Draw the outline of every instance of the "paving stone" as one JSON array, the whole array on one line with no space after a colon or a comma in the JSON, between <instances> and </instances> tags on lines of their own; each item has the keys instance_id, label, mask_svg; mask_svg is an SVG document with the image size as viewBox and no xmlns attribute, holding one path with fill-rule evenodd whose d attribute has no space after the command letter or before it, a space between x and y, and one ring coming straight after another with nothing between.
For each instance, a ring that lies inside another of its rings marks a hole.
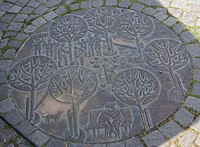
<instances>
[{"instance_id":1,"label":"paving stone","mask_svg":"<svg viewBox=\"0 0 200 147\"><path fill-rule=\"evenodd\" d=\"M155 14L157 11L155 9L151 8L145 8L141 11L148 15L152 15L151 16Z\"/></svg>"},{"instance_id":2,"label":"paving stone","mask_svg":"<svg viewBox=\"0 0 200 147\"><path fill-rule=\"evenodd\" d=\"M76 0L65 0L65 4L68 4L66 5L70 4Z\"/></svg>"},{"instance_id":3,"label":"paving stone","mask_svg":"<svg viewBox=\"0 0 200 147\"><path fill-rule=\"evenodd\" d=\"M192 35L190 31L186 31L182 33L181 34L180 36L183 41L187 43L190 42L194 41L196 39L194 35Z\"/></svg>"},{"instance_id":4,"label":"paving stone","mask_svg":"<svg viewBox=\"0 0 200 147\"><path fill-rule=\"evenodd\" d=\"M200 18L196 20L196 26L200 26Z\"/></svg>"},{"instance_id":5,"label":"paving stone","mask_svg":"<svg viewBox=\"0 0 200 147\"><path fill-rule=\"evenodd\" d=\"M24 33L19 33L15 38L18 40L24 40L30 36Z\"/></svg>"},{"instance_id":6,"label":"paving stone","mask_svg":"<svg viewBox=\"0 0 200 147\"><path fill-rule=\"evenodd\" d=\"M195 139L197 135L197 133L196 135L193 131L189 131L183 135L184 136L180 138L179 144L183 147L188 147L192 146L193 142Z\"/></svg>"},{"instance_id":7,"label":"paving stone","mask_svg":"<svg viewBox=\"0 0 200 147\"><path fill-rule=\"evenodd\" d=\"M200 45L198 44L187 44L186 47L192 57L196 56L200 56Z\"/></svg>"},{"instance_id":8,"label":"paving stone","mask_svg":"<svg viewBox=\"0 0 200 147\"><path fill-rule=\"evenodd\" d=\"M17 109L15 109L7 113L5 117L6 121L8 121L11 125L15 125L22 121L23 119L22 115L21 115Z\"/></svg>"},{"instance_id":9,"label":"paving stone","mask_svg":"<svg viewBox=\"0 0 200 147\"><path fill-rule=\"evenodd\" d=\"M92 1L93 3L93 7L99 7L103 5L103 1L101 0L96 0Z\"/></svg>"},{"instance_id":10,"label":"paving stone","mask_svg":"<svg viewBox=\"0 0 200 147\"><path fill-rule=\"evenodd\" d=\"M148 145L146 146L159 146L165 142L166 141L163 135L157 130L156 130L152 132L147 135L143 138L144 142Z\"/></svg>"},{"instance_id":11,"label":"paving stone","mask_svg":"<svg viewBox=\"0 0 200 147\"><path fill-rule=\"evenodd\" d=\"M200 134L195 142L199 147L200 145Z\"/></svg>"},{"instance_id":12,"label":"paving stone","mask_svg":"<svg viewBox=\"0 0 200 147\"><path fill-rule=\"evenodd\" d=\"M178 110L174 116L174 119L184 126L186 127L187 126L191 124L194 119L194 115L189 112L189 111L184 108L182 108Z\"/></svg>"},{"instance_id":13,"label":"paving stone","mask_svg":"<svg viewBox=\"0 0 200 147\"><path fill-rule=\"evenodd\" d=\"M130 2L126 1L123 1L119 2L119 7L126 8L127 8L132 4Z\"/></svg>"},{"instance_id":14,"label":"paving stone","mask_svg":"<svg viewBox=\"0 0 200 147\"><path fill-rule=\"evenodd\" d=\"M14 21L19 22L24 22L28 16L27 14L20 14L16 15L16 17L14 19Z\"/></svg>"},{"instance_id":15,"label":"paving stone","mask_svg":"<svg viewBox=\"0 0 200 147\"><path fill-rule=\"evenodd\" d=\"M0 10L0 18L2 18L2 17L5 13L6 12L1 12Z\"/></svg>"},{"instance_id":16,"label":"paving stone","mask_svg":"<svg viewBox=\"0 0 200 147\"><path fill-rule=\"evenodd\" d=\"M81 2L80 7L84 9L87 9L92 8L92 3L89 1L83 1L85 2Z\"/></svg>"},{"instance_id":17,"label":"paving stone","mask_svg":"<svg viewBox=\"0 0 200 147\"><path fill-rule=\"evenodd\" d=\"M7 31L9 32L5 32L7 33L3 36L6 37L11 37L16 35L18 33L11 31Z\"/></svg>"},{"instance_id":18,"label":"paving stone","mask_svg":"<svg viewBox=\"0 0 200 147\"><path fill-rule=\"evenodd\" d=\"M55 12L52 11L48 13L43 16L48 20L46 21L49 21L53 19L58 16Z\"/></svg>"},{"instance_id":19,"label":"paving stone","mask_svg":"<svg viewBox=\"0 0 200 147\"><path fill-rule=\"evenodd\" d=\"M180 17L183 12L183 10L174 8L168 8L168 12L173 16L176 17Z\"/></svg>"},{"instance_id":20,"label":"paving stone","mask_svg":"<svg viewBox=\"0 0 200 147\"><path fill-rule=\"evenodd\" d=\"M8 42L8 38L6 38L2 40L1 41L0 47L3 48L6 46L7 46Z\"/></svg>"},{"instance_id":21,"label":"paving stone","mask_svg":"<svg viewBox=\"0 0 200 147\"><path fill-rule=\"evenodd\" d=\"M12 40L7 44L11 47L16 48L20 48L20 46L21 46L23 42L18 40Z\"/></svg>"},{"instance_id":22,"label":"paving stone","mask_svg":"<svg viewBox=\"0 0 200 147\"><path fill-rule=\"evenodd\" d=\"M9 2L14 3L18 0L7 0Z\"/></svg>"},{"instance_id":23,"label":"paving stone","mask_svg":"<svg viewBox=\"0 0 200 147\"><path fill-rule=\"evenodd\" d=\"M9 27L8 25L8 30L11 30L16 31L20 30L23 24L24 23L11 22L13 23L10 23Z\"/></svg>"},{"instance_id":24,"label":"paving stone","mask_svg":"<svg viewBox=\"0 0 200 147\"><path fill-rule=\"evenodd\" d=\"M194 69L194 80L199 81L200 81L200 69Z\"/></svg>"},{"instance_id":25,"label":"paving stone","mask_svg":"<svg viewBox=\"0 0 200 147\"><path fill-rule=\"evenodd\" d=\"M37 129L33 126L27 121L23 121L21 122L15 126L17 130L25 136L27 136L31 134L32 132L36 130Z\"/></svg>"},{"instance_id":26,"label":"paving stone","mask_svg":"<svg viewBox=\"0 0 200 147\"><path fill-rule=\"evenodd\" d=\"M192 63L194 68L197 69L195 68L200 68L200 58L192 58Z\"/></svg>"},{"instance_id":27,"label":"paving stone","mask_svg":"<svg viewBox=\"0 0 200 147\"><path fill-rule=\"evenodd\" d=\"M11 22L11 20L16 16L13 14L5 14L1 19L2 22Z\"/></svg>"},{"instance_id":28,"label":"paving stone","mask_svg":"<svg viewBox=\"0 0 200 147\"><path fill-rule=\"evenodd\" d=\"M11 60L0 60L0 70L8 71L10 68L10 66L12 62Z\"/></svg>"},{"instance_id":29,"label":"paving stone","mask_svg":"<svg viewBox=\"0 0 200 147\"><path fill-rule=\"evenodd\" d=\"M30 1L28 0L19 0L14 4L19 5L24 7L26 5L28 5L26 4Z\"/></svg>"},{"instance_id":30,"label":"paving stone","mask_svg":"<svg viewBox=\"0 0 200 147\"><path fill-rule=\"evenodd\" d=\"M5 31L7 28L9 24L8 23L4 23L0 22L0 31Z\"/></svg>"},{"instance_id":31,"label":"paving stone","mask_svg":"<svg viewBox=\"0 0 200 147\"><path fill-rule=\"evenodd\" d=\"M0 11L6 11L10 9L13 5L14 4L8 3L1 3L0 6Z\"/></svg>"},{"instance_id":32,"label":"paving stone","mask_svg":"<svg viewBox=\"0 0 200 147\"><path fill-rule=\"evenodd\" d=\"M7 98L8 96L8 91L9 93L8 89L8 85L0 85L0 101Z\"/></svg>"},{"instance_id":33,"label":"paving stone","mask_svg":"<svg viewBox=\"0 0 200 147\"><path fill-rule=\"evenodd\" d=\"M141 12L145 6L142 4L134 4L132 5L131 5L130 9L133 10L137 10L135 11Z\"/></svg>"},{"instance_id":34,"label":"paving stone","mask_svg":"<svg viewBox=\"0 0 200 147\"><path fill-rule=\"evenodd\" d=\"M16 50L12 49L8 49L3 55L2 57L5 59L10 59L14 57L15 55Z\"/></svg>"},{"instance_id":35,"label":"paving stone","mask_svg":"<svg viewBox=\"0 0 200 147\"><path fill-rule=\"evenodd\" d=\"M53 7L58 5L63 1L61 0L48 0L46 4L47 7Z\"/></svg>"},{"instance_id":36,"label":"paving stone","mask_svg":"<svg viewBox=\"0 0 200 147\"><path fill-rule=\"evenodd\" d=\"M117 6L117 0L106 0L106 6Z\"/></svg>"},{"instance_id":37,"label":"paving stone","mask_svg":"<svg viewBox=\"0 0 200 147\"><path fill-rule=\"evenodd\" d=\"M200 132L200 116L196 118L195 121L193 121L192 125L190 127L195 130L199 132Z\"/></svg>"},{"instance_id":38,"label":"paving stone","mask_svg":"<svg viewBox=\"0 0 200 147\"><path fill-rule=\"evenodd\" d=\"M200 99L199 98L191 97L193 96L188 96L186 99L185 103L184 104L186 107L191 108L196 111L199 112L200 112Z\"/></svg>"},{"instance_id":39,"label":"paving stone","mask_svg":"<svg viewBox=\"0 0 200 147\"><path fill-rule=\"evenodd\" d=\"M15 147L14 144L10 144L6 147Z\"/></svg>"},{"instance_id":40,"label":"paving stone","mask_svg":"<svg viewBox=\"0 0 200 147\"><path fill-rule=\"evenodd\" d=\"M173 17L169 17L165 20L164 21L164 22L166 25L171 27L172 26L175 24L176 24L177 21L178 20Z\"/></svg>"},{"instance_id":41,"label":"paving stone","mask_svg":"<svg viewBox=\"0 0 200 147\"><path fill-rule=\"evenodd\" d=\"M192 94L197 95L199 95L200 97L200 83L194 83L193 86L192 90Z\"/></svg>"},{"instance_id":42,"label":"paving stone","mask_svg":"<svg viewBox=\"0 0 200 147\"><path fill-rule=\"evenodd\" d=\"M199 10L200 7L200 4L190 3L188 3L184 9L186 11L196 13L200 12L200 8Z\"/></svg>"},{"instance_id":43,"label":"paving stone","mask_svg":"<svg viewBox=\"0 0 200 147\"><path fill-rule=\"evenodd\" d=\"M29 14L34 13L32 12L36 9L29 7L24 7L21 12L22 13Z\"/></svg>"},{"instance_id":44,"label":"paving stone","mask_svg":"<svg viewBox=\"0 0 200 147\"><path fill-rule=\"evenodd\" d=\"M27 21L36 19L38 16L37 14L32 14L27 17Z\"/></svg>"},{"instance_id":45,"label":"paving stone","mask_svg":"<svg viewBox=\"0 0 200 147\"><path fill-rule=\"evenodd\" d=\"M171 7L182 8L184 8L186 5L186 1L184 0L175 0L171 3Z\"/></svg>"},{"instance_id":46,"label":"paving stone","mask_svg":"<svg viewBox=\"0 0 200 147\"><path fill-rule=\"evenodd\" d=\"M36 9L35 9L34 13L42 15L43 14L48 11L48 7L44 6L46 5L41 5Z\"/></svg>"},{"instance_id":47,"label":"paving stone","mask_svg":"<svg viewBox=\"0 0 200 147\"><path fill-rule=\"evenodd\" d=\"M78 10L79 8L79 4L72 4L71 6L70 4L70 9L73 10Z\"/></svg>"},{"instance_id":48,"label":"paving stone","mask_svg":"<svg viewBox=\"0 0 200 147\"><path fill-rule=\"evenodd\" d=\"M137 137L135 137L124 141L125 145L125 147L144 147L144 146L141 142Z\"/></svg>"},{"instance_id":49,"label":"paving stone","mask_svg":"<svg viewBox=\"0 0 200 147\"><path fill-rule=\"evenodd\" d=\"M14 109L15 107L14 103L10 100L12 99L7 98L7 99L0 101L0 113L5 113L10 111Z\"/></svg>"},{"instance_id":50,"label":"paving stone","mask_svg":"<svg viewBox=\"0 0 200 147\"><path fill-rule=\"evenodd\" d=\"M38 2L34 0L33 0L29 2L27 6L35 8L37 8L41 3Z\"/></svg>"},{"instance_id":51,"label":"paving stone","mask_svg":"<svg viewBox=\"0 0 200 147\"><path fill-rule=\"evenodd\" d=\"M170 1L159 1L160 5L166 8L170 6L171 2L170 4Z\"/></svg>"},{"instance_id":52,"label":"paving stone","mask_svg":"<svg viewBox=\"0 0 200 147\"><path fill-rule=\"evenodd\" d=\"M17 13L23 8L21 6L15 5L11 7L8 11L8 12L13 13Z\"/></svg>"},{"instance_id":53,"label":"paving stone","mask_svg":"<svg viewBox=\"0 0 200 147\"><path fill-rule=\"evenodd\" d=\"M66 8L63 6L61 6L59 7L54 11L59 15L62 14L66 12Z\"/></svg>"},{"instance_id":54,"label":"paving stone","mask_svg":"<svg viewBox=\"0 0 200 147\"><path fill-rule=\"evenodd\" d=\"M187 25L190 26L194 26L195 24L195 20L196 22L197 16L196 15L188 12L184 12L181 18L181 22L182 22Z\"/></svg>"},{"instance_id":55,"label":"paving stone","mask_svg":"<svg viewBox=\"0 0 200 147\"><path fill-rule=\"evenodd\" d=\"M51 138L48 142L46 146L49 147L65 147L66 146L65 142L54 138Z\"/></svg>"},{"instance_id":56,"label":"paving stone","mask_svg":"<svg viewBox=\"0 0 200 147\"><path fill-rule=\"evenodd\" d=\"M125 147L125 144L122 142L117 142L115 143L110 143L106 144L106 147Z\"/></svg>"},{"instance_id":57,"label":"paving stone","mask_svg":"<svg viewBox=\"0 0 200 147\"><path fill-rule=\"evenodd\" d=\"M33 32L37 30L37 27L32 25L27 26L24 30L24 32L29 33Z\"/></svg>"},{"instance_id":58,"label":"paving stone","mask_svg":"<svg viewBox=\"0 0 200 147\"><path fill-rule=\"evenodd\" d=\"M160 131L168 138L172 138L176 136L180 133L181 133L182 129L177 123L172 120L168 122L165 124L165 125L160 128L159 127L159 131Z\"/></svg>"},{"instance_id":59,"label":"paving stone","mask_svg":"<svg viewBox=\"0 0 200 147\"><path fill-rule=\"evenodd\" d=\"M32 24L38 27L40 27L41 26L47 22L44 18L40 17L38 18L32 22Z\"/></svg>"},{"instance_id":60,"label":"paving stone","mask_svg":"<svg viewBox=\"0 0 200 147\"><path fill-rule=\"evenodd\" d=\"M166 14L167 12L167 8L163 8L157 7L156 10L158 11Z\"/></svg>"},{"instance_id":61,"label":"paving stone","mask_svg":"<svg viewBox=\"0 0 200 147\"><path fill-rule=\"evenodd\" d=\"M178 23L179 24L175 24L172 29L173 29L176 34L180 34L181 32L185 30L185 28L182 24Z\"/></svg>"},{"instance_id":62,"label":"paving stone","mask_svg":"<svg viewBox=\"0 0 200 147\"><path fill-rule=\"evenodd\" d=\"M167 14L160 12L159 12L155 14L154 17L159 20L160 20L160 21L165 19L169 16Z\"/></svg>"},{"instance_id":63,"label":"paving stone","mask_svg":"<svg viewBox=\"0 0 200 147\"><path fill-rule=\"evenodd\" d=\"M0 71L0 82L1 84L5 84L5 83L7 80L7 73L4 71Z\"/></svg>"},{"instance_id":64,"label":"paving stone","mask_svg":"<svg viewBox=\"0 0 200 147\"><path fill-rule=\"evenodd\" d=\"M49 137L42 132L37 130L31 134L28 138L37 145L40 146L45 143L49 140Z\"/></svg>"}]
</instances>

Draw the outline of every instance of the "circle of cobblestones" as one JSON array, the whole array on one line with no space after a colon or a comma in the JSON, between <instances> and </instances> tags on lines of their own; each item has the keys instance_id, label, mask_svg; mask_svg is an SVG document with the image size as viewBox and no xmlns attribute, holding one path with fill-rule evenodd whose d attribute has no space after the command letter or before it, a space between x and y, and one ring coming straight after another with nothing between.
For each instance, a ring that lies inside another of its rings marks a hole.
<instances>
[{"instance_id":1,"label":"circle of cobblestones","mask_svg":"<svg viewBox=\"0 0 200 147\"><path fill-rule=\"evenodd\" d=\"M32 1L17 0L0 0L0 14L1 20L0 27L0 33L1 43L0 45L1 49L7 51L2 56L0 62L0 115L31 142L38 146L44 145L51 146L65 146L66 143L47 135L42 132L31 125L24 119L15 107L13 102L9 95L8 75L11 63L16 51L30 35L43 25L61 15L64 14L81 9L85 9L93 7L107 6L116 7L127 8L142 12L155 18L163 23L175 32L183 42L190 53L193 66L193 79L191 82L191 88L188 92L188 96L182 104L177 112L166 120L163 124L158 126L157 129L134 138L118 143L107 144L109 147L120 146L118 147L129 146L144 146L143 144L150 146L169 146L173 144L188 145L200 145L200 100L200 91L199 93L200 85L199 83L200 79L200 49L199 44L196 39L181 23L177 23L176 18L180 18L180 21L189 26L197 25L196 30L200 32L200 24L199 11L200 2L197 0L190 1L182 0L169 0L160 2L139 0L139 2L135 4L125 1L118 2L117 0L108 0L104 1L100 0L90 1L85 1L77 4L75 0L64 0L66 1L58 0L56 1L52 0L48 0L46 4L42 4L47 0L30 0ZM77 144L67 143L70 146L80 146ZM188 127L190 128L182 133L180 132ZM169 9L164 8L162 7L170 7ZM23 21L28 20L25 24ZM171 13L174 17L168 14ZM169 139L173 137L176 139ZM101 144L102 147L106 145ZM152 138L157 138L156 140Z\"/></svg>"}]
</instances>

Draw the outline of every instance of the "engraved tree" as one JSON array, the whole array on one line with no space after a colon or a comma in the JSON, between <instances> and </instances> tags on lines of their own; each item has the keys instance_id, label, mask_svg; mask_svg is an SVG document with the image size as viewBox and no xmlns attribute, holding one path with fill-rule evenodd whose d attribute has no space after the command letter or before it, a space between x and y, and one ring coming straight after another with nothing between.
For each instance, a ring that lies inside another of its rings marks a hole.
<instances>
[{"instance_id":1,"label":"engraved tree","mask_svg":"<svg viewBox=\"0 0 200 147\"><path fill-rule=\"evenodd\" d=\"M181 42L171 39L158 39L160 40L155 40L146 45L143 52L144 57L147 63L151 66L158 69L159 70L169 72L174 83L174 87L169 90L169 95L173 100L178 101L182 98L181 97L185 96L186 92L186 91L182 83L182 81L179 74L175 71L181 68L185 65L186 65L189 59L187 51L183 46Z\"/></svg>"},{"instance_id":2,"label":"engraved tree","mask_svg":"<svg viewBox=\"0 0 200 147\"><path fill-rule=\"evenodd\" d=\"M78 66L69 66L71 67L66 67L58 71L51 79L49 83L49 89L51 96L60 102L71 105L71 109L68 112L69 125L70 139L78 139L80 140L83 136L81 131L78 127L78 122L79 108L82 102L88 98L96 91L98 82L97 80L96 73L93 71L87 68Z\"/></svg>"},{"instance_id":3,"label":"engraved tree","mask_svg":"<svg viewBox=\"0 0 200 147\"><path fill-rule=\"evenodd\" d=\"M114 21L119 14L120 14L119 10L112 8L95 8L97 9L93 9L87 13L86 14L84 17L88 23L89 31L94 32L92 33L104 34L106 38L106 40L108 51L103 54L107 55L111 55L116 54L113 49L112 46L112 39L109 37L108 32L109 32L113 29L114 23Z\"/></svg>"},{"instance_id":4,"label":"engraved tree","mask_svg":"<svg viewBox=\"0 0 200 147\"><path fill-rule=\"evenodd\" d=\"M129 69L124 71L117 75L115 81L114 81L112 89L117 98L126 104L132 106L138 106L143 125L146 130L148 130L153 127L153 126L149 110L144 106L155 100L159 96L160 92L160 84L157 78L151 73L143 69L137 68L132 68L134 69Z\"/></svg>"},{"instance_id":5,"label":"engraved tree","mask_svg":"<svg viewBox=\"0 0 200 147\"><path fill-rule=\"evenodd\" d=\"M35 105L35 101L37 93L37 91L44 89L46 87L51 76L56 70L57 68L55 62L49 58L44 56L34 56L25 59L21 61L12 68L11 73L10 84L15 88L20 90L29 92L30 90L31 96L26 99L26 119L28 119L31 123L35 123L35 117L37 117L34 112L36 108Z\"/></svg>"},{"instance_id":6,"label":"engraved tree","mask_svg":"<svg viewBox=\"0 0 200 147\"><path fill-rule=\"evenodd\" d=\"M139 62L142 62L143 60L142 52L143 46L143 45L140 41L140 39L148 35L152 32L153 28L153 23L151 19L147 16L138 12L133 11L133 12L124 13L118 16L115 22L115 29L118 35L126 39L135 40L139 51L139 56L138 56L134 59Z\"/></svg>"},{"instance_id":7,"label":"engraved tree","mask_svg":"<svg viewBox=\"0 0 200 147\"><path fill-rule=\"evenodd\" d=\"M84 19L78 16L74 15L66 15L68 16L64 16L60 17L53 22L51 24L49 30L51 37L58 41L63 42L68 42L69 47L68 51L67 49L66 51L69 55L70 64L72 64L74 55L73 56L72 45L72 41L76 41L83 37L87 32L87 24Z\"/></svg>"}]
</instances>

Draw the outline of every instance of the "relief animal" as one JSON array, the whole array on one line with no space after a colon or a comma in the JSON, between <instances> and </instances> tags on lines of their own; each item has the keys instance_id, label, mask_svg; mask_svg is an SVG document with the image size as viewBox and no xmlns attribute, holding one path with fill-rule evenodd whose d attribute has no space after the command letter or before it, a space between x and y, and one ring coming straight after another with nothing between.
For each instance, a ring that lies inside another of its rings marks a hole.
<instances>
[{"instance_id":1,"label":"relief animal","mask_svg":"<svg viewBox=\"0 0 200 147\"><path fill-rule=\"evenodd\" d=\"M61 115L64 113L62 111L58 111L57 113L48 114L44 114L42 117L45 119L45 123L47 123L47 124L52 120L56 123L58 123L60 121Z\"/></svg>"}]
</instances>

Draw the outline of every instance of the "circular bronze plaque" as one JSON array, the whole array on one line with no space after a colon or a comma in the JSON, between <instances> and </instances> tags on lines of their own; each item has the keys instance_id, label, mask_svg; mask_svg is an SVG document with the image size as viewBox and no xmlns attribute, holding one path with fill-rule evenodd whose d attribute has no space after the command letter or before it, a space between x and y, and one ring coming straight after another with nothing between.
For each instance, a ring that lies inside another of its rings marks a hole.
<instances>
[{"instance_id":1,"label":"circular bronze plaque","mask_svg":"<svg viewBox=\"0 0 200 147\"><path fill-rule=\"evenodd\" d=\"M50 23L45 25L32 35L19 50L11 70L11 81L10 81L13 98L17 107L25 118L32 124L46 133L67 141L81 143L105 143L124 140L149 130L163 121L171 114L175 112L180 102L185 98L187 89L189 86L191 74L191 66L187 51L176 35L169 29L154 19L144 14L135 11L113 8L98 8L85 11L79 11L72 14L59 17Z\"/></svg>"}]
</instances>

